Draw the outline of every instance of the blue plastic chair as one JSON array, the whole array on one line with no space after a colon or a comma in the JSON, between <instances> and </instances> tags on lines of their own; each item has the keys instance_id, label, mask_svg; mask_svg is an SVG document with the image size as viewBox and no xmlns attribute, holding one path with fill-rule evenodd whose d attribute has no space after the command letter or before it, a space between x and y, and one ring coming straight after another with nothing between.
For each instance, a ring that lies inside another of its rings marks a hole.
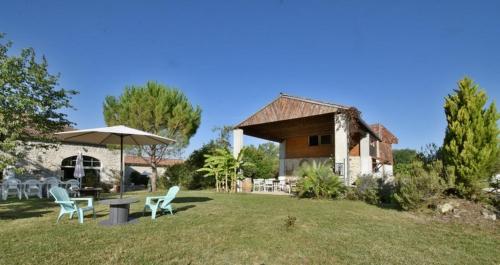
<instances>
[{"instance_id":1,"label":"blue plastic chair","mask_svg":"<svg viewBox=\"0 0 500 265\"><path fill-rule=\"evenodd\" d=\"M66 189L59 187L52 187L49 192L55 198L55 202L62 206L58 217L56 223L58 223L61 217L65 214L69 214L71 220L74 213L77 213L79 223L82 224L83 222L84 212L89 211L93 211L93 218L96 219L95 211L93 205L93 198L70 198ZM87 201L87 207L79 207L76 201Z\"/></svg>"},{"instance_id":2,"label":"blue plastic chair","mask_svg":"<svg viewBox=\"0 0 500 265\"><path fill-rule=\"evenodd\" d=\"M146 202L143 211L143 216L148 208L150 209L152 214L151 218L156 220L156 213L159 211L164 212L168 210L173 216L173 209L171 203L175 198L180 188L178 186L174 186L170 188L165 196L151 196L146 198Z\"/></svg>"}]
</instances>

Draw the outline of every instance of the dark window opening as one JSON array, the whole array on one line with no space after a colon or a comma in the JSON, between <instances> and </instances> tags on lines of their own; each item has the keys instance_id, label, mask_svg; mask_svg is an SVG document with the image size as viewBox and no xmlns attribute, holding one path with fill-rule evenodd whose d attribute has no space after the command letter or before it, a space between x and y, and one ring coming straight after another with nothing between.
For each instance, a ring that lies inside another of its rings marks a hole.
<instances>
[{"instance_id":1,"label":"dark window opening","mask_svg":"<svg viewBox=\"0 0 500 265\"><path fill-rule=\"evenodd\" d=\"M319 139L318 135L312 135L314 136L309 136L309 146L318 146L319 144Z\"/></svg>"},{"instance_id":2,"label":"dark window opening","mask_svg":"<svg viewBox=\"0 0 500 265\"><path fill-rule=\"evenodd\" d=\"M323 145L327 145L332 144L332 135L322 135L321 138L321 144Z\"/></svg>"}]
</instances>

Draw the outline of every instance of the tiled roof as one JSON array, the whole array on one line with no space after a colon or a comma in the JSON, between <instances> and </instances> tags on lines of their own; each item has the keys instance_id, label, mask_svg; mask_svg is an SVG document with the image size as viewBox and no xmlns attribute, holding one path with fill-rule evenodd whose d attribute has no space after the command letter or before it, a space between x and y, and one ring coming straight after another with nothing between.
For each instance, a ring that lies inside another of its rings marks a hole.
<instances>
[{"instance_id":1,"label":"tiled roof","mask_svg":"<svg viewBox=\"0 0 500 265\"><path fill-rule=\"evenodd\" d=\"M376 124L374 124L370 125L371 129L377 134L382 141L383 142L394 144L397 144L398 142L398 138L384 126L382 124L378 123Z\"/></svg>"},{"instance_id":2,"label":"tiled roof","mask_svg":"<svg viewBox=\"0 0 500 265\"><path fill-rule=\"evenodd\" d=\"M142 166L150 166L149 160L150 159L137 156L126 156L125 159L125 164L131 165ZM163 159L159 161L159 166L162 167L183 163L184 161L180 159Z\"/></svg>"}]
</instances>

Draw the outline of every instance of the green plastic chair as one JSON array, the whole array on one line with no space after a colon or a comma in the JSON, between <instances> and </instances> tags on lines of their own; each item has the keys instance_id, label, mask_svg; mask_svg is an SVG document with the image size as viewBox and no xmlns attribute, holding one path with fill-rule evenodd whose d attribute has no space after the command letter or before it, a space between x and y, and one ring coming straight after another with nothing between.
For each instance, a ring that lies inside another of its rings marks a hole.
<instances>
[{"instance_id":1,"label":"green plastic chair","mask_svg":"<svg viewBox=\"0 0 500 265\"><path fill-rule=\"evenodd\" d=\"M148 208L150 209L152 214L151 218L156 220L156 214L158 210L159 210L164 213L167 209L173 216L173 209L171 203L175 198L180 188L178 186L174 186L170 188L165 196L151 196L146 198L146 202L143 211L143 216Z\"/></svg>"},{"instance_id":2,"label":"green plastic chair","mask_svg":"<svg viewBox=\"0 0 500 265\"><path fill-rule=\"evenodd\" d=\"M84 212L89 211L93 211L93 218L96 219L95 211L93 205L93 198L70 198L66 189L59 187L54 187L49 190L51 195L55 198L55 202L62 206L58 217L56 223L58 223L61 218L64 214L69 214L70 219L72 219L74 213L77 213L79 223L82 224L83 222ZM79 207L76 201L87 201L87 207Z\"/></svg>"}]
</instances>

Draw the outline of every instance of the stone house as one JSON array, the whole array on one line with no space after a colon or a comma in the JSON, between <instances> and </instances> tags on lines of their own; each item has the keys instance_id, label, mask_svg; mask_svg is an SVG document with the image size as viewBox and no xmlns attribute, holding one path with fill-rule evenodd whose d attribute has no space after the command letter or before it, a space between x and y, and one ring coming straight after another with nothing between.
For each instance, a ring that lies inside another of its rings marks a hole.
<instances>
[{"instance_id":1,"label":"stone house","mask_svg":"<svg viewBox=\"0 0 500 265\"><path fill-rule=\"evenodd\" d=\"M31 142L30 147L24 150L24 158L15 166L24 168L27 172L18 178L36 178L41 179L55 176L63 180L71 179L73 176L77 153L82 152L85 176L82 180L84 186L98 186L100 183L111 184L118 178L120 169L120 150L111 149L104 145L79 144L66 142L55 144L51 144ZM137 172L142 175L150 175L151 169L146 160L140 157L126 155L124 159L124 166L126 180L133 172ZM178 163L182 163L182 160L174 159L165 159L160 162L158 170L158 174L163 174L165 167Z\"/></svg>"}]
</instances>

